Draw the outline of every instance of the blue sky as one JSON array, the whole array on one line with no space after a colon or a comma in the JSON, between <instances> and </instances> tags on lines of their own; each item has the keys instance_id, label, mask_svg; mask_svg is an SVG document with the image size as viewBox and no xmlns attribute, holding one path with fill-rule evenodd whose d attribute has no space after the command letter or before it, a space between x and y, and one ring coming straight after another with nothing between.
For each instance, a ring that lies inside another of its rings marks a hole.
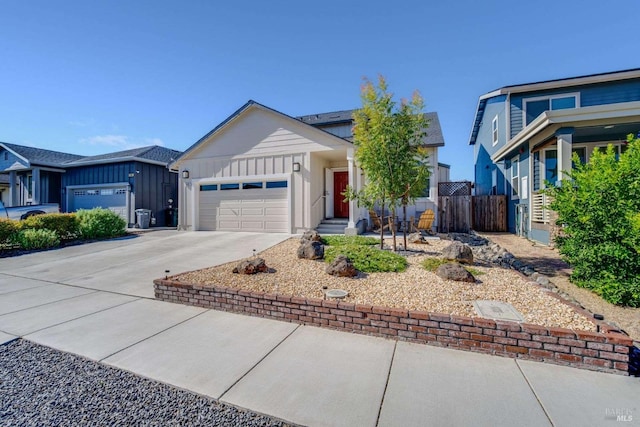
<instances>
[{"instance_id":1,"label":"blue sky","mask_svg":"<svg viewBox=\"0 0 640 427\"><path fill-rule=\"evenodd\" d=\"M225 2L203 1L0 1L0 141L89 155L153 144L184 150L251 98L292 116L354 108L360 105L359 90L363 78L384 75L397 97L408 97L416 89L423 93L428 111L438 111L446 143L439 160L452 165L452 180L473 179L472 152L467 141L479 95L506 85L640 67L637 22L640 13L638 0L589 1L420 1L245 1Z\"/></svg>"}]
</instances>

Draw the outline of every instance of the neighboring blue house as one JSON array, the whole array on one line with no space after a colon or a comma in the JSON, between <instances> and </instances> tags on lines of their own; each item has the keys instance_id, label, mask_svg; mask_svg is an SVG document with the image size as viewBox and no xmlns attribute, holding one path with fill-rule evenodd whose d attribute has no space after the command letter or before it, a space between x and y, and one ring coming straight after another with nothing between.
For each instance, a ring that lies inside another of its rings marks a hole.
<instances>
[{"instance_id":1,"label":"neighboring blue house","mask_svg":"<svg viewBox=\"0 0 640 427\"><path fill-rule=\"evenodd\" d=\"M508 198L508 222L510 231L545 244L552 244L555 228L553 212L543 208L548 203L541 191L547 181L557 184L572 167L572 154L577 153L582 162L587 161L594 150L603 150L611 143L619 153L626 149L627 134L637 134L640 129L640 69L627 70L502 87L479 98L469 144L474 146L475 180L475 195L503 194Z\"/></svg>"},{"instance_id":2,"label":"neighboring blue house","mask_svg":"<svg viewBox=\"0 0 640 427\"><path fill-rule=\"evenodd\" d=\"M150 146L96 156L83 156L0 142L0 188L2 199L6 206L46 203L59 203L63 212L73 212L79 209L102 207L110 209L117 213L131 225L136 222L135 209L150 209L157 226L176 224L173 217L177 203L177 173L170 171L167 166L180 156L181 152L158 146Z\"/></svg>"}]
</instances>

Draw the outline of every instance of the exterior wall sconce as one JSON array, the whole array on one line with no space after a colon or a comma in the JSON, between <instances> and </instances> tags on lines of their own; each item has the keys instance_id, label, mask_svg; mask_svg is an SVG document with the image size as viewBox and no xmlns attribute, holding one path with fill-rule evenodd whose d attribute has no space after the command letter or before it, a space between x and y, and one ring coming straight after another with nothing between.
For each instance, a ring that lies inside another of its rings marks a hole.
<instances>
[{"instance_id":1,"label":"exterior wall sconce","mask_svg":"<svg viewBox=\"0 0 640 427\"><path fill-rule=\"evenodd\" d=\"M293 171L296 172L300 172L301 170L301 164L298 162L294 162L293 165Z\"/></svg>"},{"instance_id":2,"label":"exterior wall sconce","mask_svg":"<svg viewBox=\"0 0 640 427\"><path fill-rule=\"evenodd\" d=\"M189 179L189 177L190 175L188 170L183 170L182 173L182 178L185 179Z\"/></svg>"}]
</instances>

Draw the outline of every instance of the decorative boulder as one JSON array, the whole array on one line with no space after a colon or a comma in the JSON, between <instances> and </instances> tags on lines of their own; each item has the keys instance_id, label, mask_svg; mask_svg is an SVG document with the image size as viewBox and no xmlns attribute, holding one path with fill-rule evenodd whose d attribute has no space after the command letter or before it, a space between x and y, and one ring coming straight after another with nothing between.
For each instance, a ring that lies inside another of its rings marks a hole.
<instances>
[{"instance_id":1,"label":"decorative boulder","mask_svg":"<svg viewBox=\"0 0 640 427\"><path fill-rule=\"evenodd\" d=\"M449 280L465 282L474 283L475 279L473 275L466 270L463 266L457 263L448 263L441 265L436 269L435 274L442 278L442 279Z\"/></svg>"},{"instance_id":2,"label":"decorative boulder","mask_svg":"<svg viewBox=\"0 0 640 427\"><path fill-rule=\"evenodd\" d=\"M269 272L269 269L266 265L264 259L260 258L255 258L253 259L247 259L243 260L233 269L233 273L246 274L254 274L262 272Z\"/></svg>"},{"instance_id":3,"label":"decorative boulder","mask_svg":"<svg viewBox=\"0 0 640 427\"><path fill-rule=\"evenodd\" d=\"M442 254L446 260L455 261L460 263L471 264L474 262L473 253L470 247L466 244L462 243L458 241L454 241L452 244L443 249Z\"/></svg>"},{"instance_id":4,"label":"decorative boulder","mask_svg":"<svg viewBox=\"0 0 640 427\"><path fill-rule=\"evenodd\" d=\"M407 239L409 243L420 244L428 244L427 240L424 237L421 232L414 232L416 233L412 233L407 236Z\"/></svg>"},{"instance_id":5,"label":"decorative boulder","mask_svg":"<svg viewBox=\"0 0 640 427\"><path fill-rule=\"evenodd\" d=\"M297 252L298 258L311 259L320 259L324 258L324 245L318 241L303 240L300 245Z\"/></svg>"},{"instance_id":6,"label":"decorative boulder","mask_svg":"<svg viewBox=\"0 0 640 427\"><path fill-rule=\"evenodd\" d=\"M358 275L358 270L356 270L352 262L346 256L342 255L338 255L326 268L325 272L333 276L344 277L354 277Z\"/></svg>"},{"instance_id":7,"label":"decorative boulder","mask_svg":"<svg viewBox=\"0 0 640 427\"><path fill-rule=\"evenodd\" d=\"M321 236L316 230L312 230L310 231L306 231L301 238L301 242L310 241L321 242Z\"/></svg>"}]
</instances>

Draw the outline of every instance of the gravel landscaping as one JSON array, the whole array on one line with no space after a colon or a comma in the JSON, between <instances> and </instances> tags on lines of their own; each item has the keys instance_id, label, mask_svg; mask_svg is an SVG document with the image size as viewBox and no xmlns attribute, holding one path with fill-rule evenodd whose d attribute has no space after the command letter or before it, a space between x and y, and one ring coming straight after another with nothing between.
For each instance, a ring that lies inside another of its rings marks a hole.
<instances>
[{"instance_id":1,"label":"gravel landscaping","mask_svg":"<svg viewBox=\"0 0 640 427\"><path fill-rule=\"evenodd\" d=\"M298 259L296 254L299 243L299 238L292 238L259 254L274 272L249 275L231 273L237 262L177 275L172 279L187 283L202 285L219 285L239 289L292 296L318 298L323 298L323 287L343 289L349 292L346 302L473 317L477 317L472 304L476 300L498 300L512 304L525 318L525 322L550 327L560 327L578 330L596 331L596 325L585 316L551 295L549 291L533 283L524 276L513 270L499 267L481 261L472 266L476 274L476 284L444 280L423 268L421 264L427 257L438 258L444 248L452 242L445 240L430 241L427 245L410 243L405 253L409 267L402 273L375 273L363 274L354 279L331 276L325 273L326 264L320 260ZM388 238L384 245L389 246L391 242ZM247 256L251 256L251 249L247 249Z\"/></svg>"},{"instance_id":2,"label":"gravel landscaping","mask_svg":"<svg viewBox=\"0 0 640 427\"><path fill-rule=\"evenodd\" d=\"M75 426L84 425L195 426L201 425L230 426L289 426L282 421L236 408L199 395L134 375L128 372L22 340L17 340L0 347L0 424L4 426Z\"/></svg>"}]
</instances>

